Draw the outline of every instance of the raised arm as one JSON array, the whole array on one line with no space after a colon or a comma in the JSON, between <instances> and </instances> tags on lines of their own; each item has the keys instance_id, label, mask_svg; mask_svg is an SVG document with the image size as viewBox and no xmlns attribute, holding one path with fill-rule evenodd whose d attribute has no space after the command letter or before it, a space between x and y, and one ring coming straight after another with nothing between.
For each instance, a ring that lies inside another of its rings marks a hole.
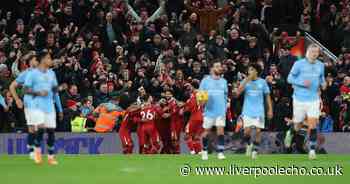
<instances>
[{"instance_id":1,"label":"raised arm","mask_svg":"<svg viewBox=\"0 0 350 184\"><path fill-rule=\"evenodd\" d=\"M130 13L130 14L137 22L141 22L142 21L141 17L140 17L129 3L128 0L124 0L124 1L126 4L128 9L128 13Z\"/></svg>"},{"instance_id":2,"label":"raised arm","mask_svg":"<svg viewBox=\"0 0 350 184\"><path fill-rule=\"evenodd\" d=\"M252 80L248 77L242 81L239 86L236 93L237 97L239 97L245 90L246 86L249 81L250 81Z\"/></svg>"},{"instance_id":3,"label":"raised arm","mask_svg":"<svg viewBox=\"0 0 350 184\"><path fill-rule=\"evenodd\" d=\"M161 13L162 15L164 11L165 13L165 5L166 1L165 0L161 0L160 3L160 7L153 13L151 17L150 17L146 20L146 24L150 22L153 22L161 16Z\"/></svg>"}]
</instances>

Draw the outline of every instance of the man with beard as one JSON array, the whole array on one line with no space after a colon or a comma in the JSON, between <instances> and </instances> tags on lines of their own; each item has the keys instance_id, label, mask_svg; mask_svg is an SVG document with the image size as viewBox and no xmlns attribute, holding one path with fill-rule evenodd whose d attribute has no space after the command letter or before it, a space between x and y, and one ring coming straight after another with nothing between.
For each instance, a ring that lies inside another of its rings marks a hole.
<instances>
[{"instance_id":1,"label":"man with beard","mask_svg":"<svg viewBox=\"0 0 350 184\"><path fill-rule=\"evenodd\" d=\"M324 64L317 59L320 53L320 48L316 44L312 44L308 46L306 53L306 58L300 60L295 63L292 68L288 76L288 83L292 84L294 89L293 98L293 113L294 133L297 134L300 130L300 128L303 122L306 121L308 126L309 154L309 159L316 159L317 130L317 125L319 121L320 113L320 107L321 101L319 92L322 88L324 91L327 87L324 74L325 70Z\"/></svg>"},{"instance_id":2,"label":"man with beard","mask_svg":"<svg viewBox=\"0 0 350 184\"><path fill-rule=\"evenodd\" d=\"M217 61L212 64L210 76L205 77L201 82L199 90L204 91L208 93L208 98L207 102L201 102L204 106L204 119L203 124L204 132L202 136L203 149L202 154L202 160L208 160L208 148L209 142L208 135L212 127L216 126L218 137L217 151L218 153L218 159L225 159L224 153L224 131L228 98L228 91L227 82L222 76L222 66L220 62Z\"/></svg>"}]
</instances>

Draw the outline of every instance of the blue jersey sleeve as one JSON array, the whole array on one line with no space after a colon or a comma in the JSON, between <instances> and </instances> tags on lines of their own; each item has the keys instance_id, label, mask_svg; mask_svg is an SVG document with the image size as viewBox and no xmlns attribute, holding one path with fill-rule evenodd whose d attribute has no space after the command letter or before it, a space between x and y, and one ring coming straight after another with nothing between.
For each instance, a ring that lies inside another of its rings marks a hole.
<instances>
[{"instance_id":1,"label":"blue jersey sleeve","mask_svg":"<svg viewBox=\"0 0 350 184\"><path fill-rule=\"evenodd\" d=\"M264 80L262 80L263 84L263 92L265 95L270 94L270 89L266 81Z\"/></svg>"},{"instance_id":2,"label":"blue jersey sleeve","mask_svg":"<svg viewBox=\"0 0 350 184\"><path fill-rule=\"evenodd\" d=\"M304 88L304 81L299 78L300 71L301 67L301 62L296 62L293 66L289 74L287 79L288 83L293 84L291 85L303 86Z\"/></svg>"},{"instance_id":3,"label":"blue jersey sleeve","mask_svg":"<svg viewBox=\"0 0 350 184\"><path fill-rule=\"evenodd\" d=\"M205 77L201 82L199 88L199 90L207 90L207 80Z\"/></svg>"},{"instance_id":4,"label":"blue jersey sleeve","mask_svg":"<svg viewBox=\"0 0 350 184\"><path fill-rule=\"evenodd\" d=\"M53 86L56 87L58 86L58 83L56 75L52 70L53 80Z\"/></svg>"},{"instance_id":5,"label":"blue jersey sleeve","mask_svg":"<svg viewBox=\"0 0 350 184\"><path fill-rule=\"evenodd\" d=\"M17 77L15 81L18 83L16 84L23 85L25 83L26 75L28 72L29 71L25 71L21 73L20 73L18 77Z\"/></svg>"},{"instance_id":6,"label":"blue jersey sleeve","mask_svg":"<svg viewBox=\"0 0 350 184\"><path fill-rule=\"evenodd\" d=\"M0 104L3 108L7 107L4 97L1 95L0 96Z\"/></svg>"},{"instance_id":7,"label":"blue jersey sleeve","mask_svg":"<svg viewBox=\"0 0 350 184\"><path fill-rule=\"evenodd\" d=\"M33 72L31 72L27 74L25 78L24 82L23 86L24 84L24 87L31 88L33 88L34 81L34 77L33 74L32 76Z\"/></svg>"}]
</instances>

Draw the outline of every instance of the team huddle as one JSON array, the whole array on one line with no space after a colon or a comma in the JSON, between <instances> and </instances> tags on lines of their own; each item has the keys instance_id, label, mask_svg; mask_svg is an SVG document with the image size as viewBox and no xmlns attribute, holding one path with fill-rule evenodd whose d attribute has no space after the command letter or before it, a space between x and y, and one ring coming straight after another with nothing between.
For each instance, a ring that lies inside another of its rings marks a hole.
<instances>
[{"instance_id":1,"label":"team huddle","mask_svg":"<svg viewBox=\"0 0 350 184\"><path fill-rule=\"evenodd\" d=\"M119 129L119 134L125 155L132 153L135 145L132 138L131 133L135 128L138 136L139 153L144 154L171 153L171 154L180 154L180 138L183 131L185 135L185 141L192 155L200 153L202 160L208 160L209 139L208 135L213 127L216 127L218 159L225 159L224 150L224 129L226 125L226 120L231 118L228 85L226 81L222 76L222 67L220 62L213 62L210 71L210 75L203 78L200 84L189 83L185 85L192 94L186 102L180 102L175 99L171 90L165 91L165 99L157 102L148 94L143 87L139 87L139 96L136 102L132 104L120 114L122 118ZM18 106L24 108L28 129L28 145L31 157L37 164L42 163L41 147L44 131L48 134L47 144L48 148L48 164L57 164L54 155L54 151L56 120L57 111L60 119L63 117L62 108L58 91L58 83L54 72L50 68L54 65L49 52L43 51L29 56L30 68L21 73L11 85L10 90ZM316 159L317 125L320 114L320 91L326 88L324 74L324 64L317 60L321 49L316 45L311 44L307 49L305 58L296 62L289 73L288 81L294 88L293 101L293 120L294 125L291 134L298 134L302 125L306 124L308 129L309 159ZM244 135L242 139L246 147L246 155L253 159L257 158L261 141L261 130L265 128L265 120L273 118L273 109L269 86L265 80L259 77L262 72L260 65L251 63L247 76L233 92L237 97L243 95L244 101L242 112L239 118L243 124ZM20 86L24 88L25 94L22 101L17 95L16 88ZM185 113L190 114L186 125L184 121Z\"/></svg>"}]
</instances>

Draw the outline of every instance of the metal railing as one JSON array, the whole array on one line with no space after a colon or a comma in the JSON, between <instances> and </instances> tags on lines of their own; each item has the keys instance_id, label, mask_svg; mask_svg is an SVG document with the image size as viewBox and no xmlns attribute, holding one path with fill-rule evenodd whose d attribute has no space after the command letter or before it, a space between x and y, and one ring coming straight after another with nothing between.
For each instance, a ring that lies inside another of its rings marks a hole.
<instances>
[{"instance_id":1,"label":"metal railing","mask_svg":"<svg viewBox=\"0 0 350 184\"><path fill-rule=\"evenodd\" d=\"M308 42L311 43L309 42L316 44L321 48L321 52L331 60L334 62L339 58L335 55L328 49L318 41L311 35L309 33L305 32L305 48L307 48Z\"/></svg>"}]
</instances>

